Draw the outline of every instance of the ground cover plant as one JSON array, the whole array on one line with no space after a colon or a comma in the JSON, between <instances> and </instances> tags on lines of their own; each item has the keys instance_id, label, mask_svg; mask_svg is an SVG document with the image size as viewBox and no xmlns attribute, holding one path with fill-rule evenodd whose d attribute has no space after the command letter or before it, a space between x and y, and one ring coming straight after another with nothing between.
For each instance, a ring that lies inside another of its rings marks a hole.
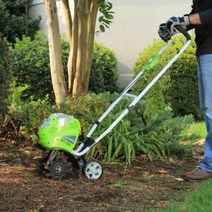
<instances>
[{"instance_id":1,"label":"ground cover plant","mask_svg":"<svg viewBox=\"0 0 212 212\"><path fill-rule=\"evenodd\" d=\"M173 154L182 154L191 151L191 145L187 143L187 148L180 143L187 135L180 133L193 122L192 116L177 117L173 117L171 109L164 104L157 105L156 107L150 107L149 105L154 104L151 99L150 99L138 104L104 139L90 151L89 156L108 162L119 160L130 164L137 154L145 154L150 158L153 152L155 154L161 158L169 156ZM11 125L16 131L27 134L36 134L36 131L41 124L51 113L60 112L72 115L77 118L80 122L85 135L88 133L89 129L96 120L105 110L106 106L117 97L117 94L104 93L96 95L97 94L92 93L84 97L74 97L64 103L58 108L53 105L48 104L47 100L36 100L25 101L21 100L21 94L25 88L19 86L12 89L13 91L10 100L10 104L9 108L10 112L7 117L7 125ZM93 136L94 139L103 133L126 107L129 103L129 99L124 99L120 103L108 117L102 122L100 126L95 132Z\"/></svg>"}]
</instances>

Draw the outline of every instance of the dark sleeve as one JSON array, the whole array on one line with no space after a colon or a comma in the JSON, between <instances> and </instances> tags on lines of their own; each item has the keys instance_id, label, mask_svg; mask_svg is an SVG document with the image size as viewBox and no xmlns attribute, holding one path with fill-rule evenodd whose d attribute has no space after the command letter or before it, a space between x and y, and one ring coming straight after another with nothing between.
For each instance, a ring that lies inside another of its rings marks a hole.
<instances>
[{"instance_id":1,"label":"dark sleeve","mask_svg":"<svg viewBox=\"0 0 212 212\"><path fill-rule=\"evenodd\" d=\"M190 13L189 14L189 15L192 14L196 13L195 12L194 2L193 0L193 4L191 5L191 9L192 8Z\"/></svg>"},{"instance_id":2,"label":"dark sleeve","mask_svg":"<svg viewBox=\"0 0 212 212\"><path fill-rule=\"evenodd\" d=\"M187 26L186 29L188 31L194 29L194 25L191 24Z\"/></svg>"},{"instance_id":3,"label":"dark sleeve","mask_svg":"<svg viewBox=\"0 0 212 212\"><path fill-rule=\"evenodd\" d=\"M191 8L192 8L190 13L186 15L190 15L195 13L194 8L194 1L192 5L191 4ZM194 25L191 24L187 26L186 29L188 31L192 29L194 29Z\"/></svg>"},{"instance_id":4,"label":"dark sleeve","mask_svg":"<svg viewBox=\"0 0 212 212\"><path fill-rule=\"evenodd\" d=\"M210 9L199 13L200 18L203 25L211 24L212 22L212 9Z\"/></svg>"}]
</instances>

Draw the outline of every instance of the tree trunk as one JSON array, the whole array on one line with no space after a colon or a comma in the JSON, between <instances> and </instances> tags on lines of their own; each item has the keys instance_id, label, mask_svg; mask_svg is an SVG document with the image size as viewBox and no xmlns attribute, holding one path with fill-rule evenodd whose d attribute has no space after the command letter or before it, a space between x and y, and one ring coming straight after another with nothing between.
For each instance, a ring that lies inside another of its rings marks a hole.
<instances>
[{"instance_id":1,"label":"tree trunk","mask_svg":"<svg viewBox=\"0 0 212 212\"><path fill-rule=\"evenodd\" d=\"M65 14L66 26L71 24L68 23L72 23L72 34L68 36L71 38L70 47L70 51L68 63L69 84L68 86L69 92L73 95L83 95L87 94L89 82L91 65L92 59L92 55L94 40L96 19L98 8L98 0L74 0L75 13L74 14L73 21L68 20L72 16ZM68 2L67 0L63 0L64 8L68 8L67 4ZM67 11L69 10L65 9L67 13ZM70 15L70 8L69 13Z\"/></svg>"},{"instance_id":2,"label":"tree trunk","mask_svg":"<svg viewBox=\"0 0 212 212\"><path fill-rule=\"evenodd\" d=\"M67 36L68 34L69 41L71 41L72 37L72 21L71 12L69 4L69 0L62 0L63 9L64 13L66 28Z\"/></svg>"},{"instance_id":3,"label":"tree trunk","mask_svg":"<svg viewBox=\"0 0 212 212\"><path fill-rule=\"evenodd\" d=\"M94 43L95 31L96 20L98 11L98 0L93 0L91 4L90 3L89 14L90 14L89 21L88 33L87 42L87 55L86 59L87 69L88 69L86 73L85 79L89 79L90 78L90 74L92 62L92 56ZM87 83L87 89L88 91L89 80Z\"/></svg>"},{"instance_id":4,"label":"tree trunk","mask_svg":"<svg viewBox=\"0 0 212 212\"><path fill-rule=\"evenodd\" d=\"M76 10L78 18L78 41L77 52L76 69L76 73L73 85L73 95L84 95L87 93L85 79L86 81L88 80L84 78L87 71L86 57L87 57L86 53L87 49L87 36L88 30L87 32L88 22L89 17L88 2L85 0L78 0Z\"/></svg>"},{"instance_id":5,"label":"tree trunk","mask_svg":"<svg viewBox=\"0 0 212 212\"><path fill-rule=\"evenodd\" d=\"M70 49L68 61L67 68L68 66L68 74L69 78L68 83L68 89L70 94L72 94L73 87L73 83L76 75L76 65L77 55L78 37L78 20L77 13L75 10L74 14L73 21L67 19L71 18L71 15L65 15L65 18L66 26L70 24L68 23L72 23L72 31L70 36L70 34L68 35L70 43ZM74 8L76 8L77 2L79 0L74 0ZM63 4L68 3L67 0L65 0L66 2L63 0ZM63 8L68 7L64 5ZM69 8L69 13L71 14L70 10ZM66 12L68 12L67 9ZM70 6L69 7L70 9Z\"/></svg>"},{"instance_id":6,"label":"tree trunk","mask_svg":"<svg viewBox=\"0 0 212 212\"><path fill-rule=\"evenodd\" d=\"M56 2L55 0L45 0L45 7L47 20L48 32L49 49L50 63L51 75L55 98L57 104L65 100L68 94L67 85L66 87L65 80L63 70L62 60L61 49L59 26L58 19L57 11Z\"/></svg>"},{"instance_id":7,"label":"tree trunk","mask_svg":"<svg viewBox=\"0 0 212 212\"><path fill-rule=\"evenodd\" d=\"M56 0L45 0L45 6L47 18L50 58L50 62L52 82L56 100L56 103L60 103L60 102L65 100L68 94L77 95L86 95L88 91L89 81L91 68L92 58L92 54L94 42L96 20L97 16L98 9L100 6L103 19L101 19L101 24L102 28L106 27L110 24L113 17L111 13L112 4L104 0L74 0L74 17L71 16L71 12L69 4L69 0L62 0L63 7L65 18L66 25L66 29L68 36L70 44L70 49L68 61L68 89L67 89L64 76L62 62L59 28L56 3Z\"/></svg>"}]
</instances>

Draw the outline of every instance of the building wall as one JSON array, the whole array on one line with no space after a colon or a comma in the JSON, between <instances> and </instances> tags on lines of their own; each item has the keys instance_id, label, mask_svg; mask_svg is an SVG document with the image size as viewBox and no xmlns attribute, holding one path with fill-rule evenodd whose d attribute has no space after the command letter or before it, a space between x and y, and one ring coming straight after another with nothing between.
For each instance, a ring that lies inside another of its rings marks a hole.
<instances>
[{"instance_id":1,"label":"building wall","mask_svg":"<svg viewBox=\"0 0 212 212\"><path fill-rule=\"evenodd\" d=\"M113 50L118 60L118 65L120 76L120 85L124 86L130 82L132 78L132 70L139 53L145 48L152 43L154 39L159 38L157 33L159 24L166 21L171 16L182 16L182 15L190 12L192 0L121 0L110 0L113 5L113 10L115 13L115 18L109 29L107 29L105 33L101 33L94 39L98 42ZM43 16L40 27L46 35L47 31L45 12L43 0L34 0L32 4L29 8L30 16L32 17ZM62 34L66 33L65 28L65 22L60 1L57 2L60 28L61 35ZM73 0L69 2L72 5Z\"/></svg>"}]
</instances>

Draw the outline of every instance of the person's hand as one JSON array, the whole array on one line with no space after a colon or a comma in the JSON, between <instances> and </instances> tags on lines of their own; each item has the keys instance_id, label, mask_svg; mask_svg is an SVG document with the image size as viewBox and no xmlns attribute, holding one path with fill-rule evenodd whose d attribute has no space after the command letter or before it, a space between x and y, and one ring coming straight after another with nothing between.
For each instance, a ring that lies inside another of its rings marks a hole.
<instances>
[{"instance_id":1,"label":"person's hand","mask_svg":"<svg viewBox=\"0 0 212 212\"><path fill-rule=\"evenodd\" d=\"M177 29L176 31L175 26L179 25L185 29L186 29L189 24L190 26L190 21L188 15L186 15L182 17L171 17L166 23L167 27L170 31L171 35L173 35L177 33Z\"/></svg>"},{"instance_id":2,"label":"person's hand","mask_svg":"<svg viewBox=\"0 0 212 212\"><path fill-rule=\"evenodd\" d=\"M172 35L171 34L171 33L166 24L167 23L163 23L161 24L160 24L159 28L158 33L161 39L165 41L166 42L170 40Z\"/></svg>"},{"instance_id":3,"label":"person's hand","mask_svg":"<svg viewBox=\"0 0 212 212\"><path fill-rule=\"evenodd\" d=\"M159 28L158 33L161 38L162 39L166 42L171 39L171 37L177 33L179 33L178 32L175 27L178 25L179 25L185 29L186 29L189 24L190 26L190 21L188 15L186 15L182 17L172 17L165 23L160 24Z\"/></svg>"}]
</instances>

